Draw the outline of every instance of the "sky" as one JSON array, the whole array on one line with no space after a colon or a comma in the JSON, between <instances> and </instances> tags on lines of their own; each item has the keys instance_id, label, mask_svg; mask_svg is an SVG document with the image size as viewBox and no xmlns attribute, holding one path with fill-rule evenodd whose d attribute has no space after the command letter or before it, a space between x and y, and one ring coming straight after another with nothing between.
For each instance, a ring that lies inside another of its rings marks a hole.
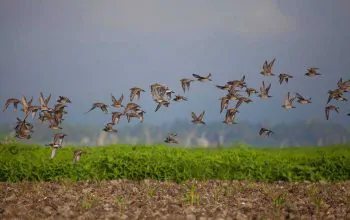
<instances>
[{"instance_id":1,"label":"sky","mask_svg":"<svg viewBox=\"0 0 350 220\"><path fill-rule=\"evenodd\" d=\"M0 0L0 101L3 106L8 98L19 98L23 95L31 97L37 102L41 91L45 96L52 94L52 101L56 101L59 95L68 96L72 100L65 123L107 123L111 117L97 110L83 115L96 101L111 104L110 93L118 97L123 93L125 97L124 104L127 103L131 87L140 87L146 90L138 102L146 112L145 122L156 124L164 123L178 119L191 120L191 112L199 113L206 110L205 121L223 121L224 113L220 114L220 97L226 93L217 89L214 85L222 85L231 80L239 79L245 74L248 87L259 89L262 81L272 84L271 91L272 98L265 101L254 97L252 103L242 106L237 121L246 120L258 123L266 121L274 123L300 121L315 118L325 120L324 111L328 89L335 89L338 78L350 79L350 30L347 26L350 22L350 1L346 0L296 0L292 1L272 0L223 0L219 1L199 0L179 0L173 1L151 0L147 1L113 0L65 0L55 1L33 0ZM188 101L180 103L172 102L169 107L154 112L156 105L150 94L150 84L156 82L167 85L178 94L187 96ZM296 105L295 109L287 111L281 107L287 92L296 92L312 98L313 103L309 105ZM264 61L276 58L273 70L276 74L287 72L295 77L287 84L278 84L278 76L268 77L259 74ZM189 92L184 94L180 85L180 78L192 78L192 73L206 75L212 73L212 82L194 82ZM350 104L341 102L331 102L340 107L340 113L331 115L332 122L345 123L350 120L346 113L350 112ZM19 112L14 113L11 106L7 111L0 113L0 122L15 122L17 116L22 116ZM318 67L322 76L308 79L304 76L307 67Z\"/></svg>"}]
</instances>

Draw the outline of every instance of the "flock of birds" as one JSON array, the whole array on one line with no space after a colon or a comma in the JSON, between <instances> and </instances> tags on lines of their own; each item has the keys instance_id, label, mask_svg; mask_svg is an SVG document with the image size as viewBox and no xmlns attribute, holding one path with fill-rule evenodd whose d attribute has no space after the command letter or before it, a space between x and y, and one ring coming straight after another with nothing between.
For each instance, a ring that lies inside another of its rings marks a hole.
<instances>
[{"instance_id":1,"label":"flock of birds","mask_svg":"<svg viewBox=\"0 0 350 220\"><path fill-rule=\"evenodd\" d=\"M62 129L60 125L64 119L63 116L68 113L64 109L71 103L71 99L60 95L53 107L49 107L49 103L51 98L51 94L45 98L42 92L39 98L39 105L32 105L33 97L29 100L24 96L20 99L14 98L10 98L6 101L3 112L12 104L16 113L18 104L23 105L21 110L25 115L23 120L17 117L17 123L14 129L16 133L15 137L21 139L30 139L34 128L33 124L27 122L27 118L31 113L33 120L39 112L38 119L42 122L48 122L50 128L54 130L58 130ZM239 111L239 107L243 104L247 104L253 101L249 98L255 94L262 100L266 100L272 97L269 92L271 88L271 82L267 86L263 80L259 92L255 89L247 86L244 74L241 79L229 81L224 85L216 85L217 88L228 92L220 98L220 113L226 110L225 118L222 122L226 124L237 124L235 119ZM102 130L106 132L119 132L113 126L119 123L122 116L125 116L128 122L133 118L137 118L142 124L145 112L140 105L134 102L140 100L141 94L146 90L136 87L130 88L130 101L125 105L123 104L124 98L123 92L118 100L112 93L111 98L112 104L108 104L100 102L93 103L92 106L85 114L97 109L107 114L109 113L108 108L113 107L116 111L111 111L111 121L106 124ZM155 113L162 107L169 107L171 101L179 102L189 100L184 96L175 94L174 90L163 84L155 83L149 86L152 97L156 104ZM335 105L329 104L332 99L339 101L347 101L347 98L343 94L350 91L350 80L344 81L341 77L337 84L337 88L328 91L328 99L325 108L325 116L328 121L331 111L339 112L339 108ZM286 110L295 108L294 103L295 99L300 104L308 104L312 103L311 99L296 93L293 97L288 91L282 106ZM180 80L181 86L184 93L188 92L192 83L195 81L203 82L212 81L212 74L210 73L206 76L201 76L197 74L192 74L193 79L185 78ZM57 149L62 147L63 139L68 135L64 133L58 133L54 135L52 142L46 145L52 148L51 158L55 157ZM276 58L269 62L265 60L260 74L264 76L275 76L272 70ZM192 112L192 124L206 124L204 120L205 109L200 114ZM306 77L315 77L321 75L316 67L310 67L305 74ZM286 73L282 73L278 75L280 84L286 83L294 77ZM164 142L178 144L176 133L169 133ZM268 136L274 133L272 130L262 127L258 133L261 136ZM81 150L75 150L73 157L74 161L78 161L84 152ZM235 105L229 108L231 101L236 101ZM245 97L242 93L246 93ZM346 115L350 116L350 112Z\"/></svg>"}]
</instances>

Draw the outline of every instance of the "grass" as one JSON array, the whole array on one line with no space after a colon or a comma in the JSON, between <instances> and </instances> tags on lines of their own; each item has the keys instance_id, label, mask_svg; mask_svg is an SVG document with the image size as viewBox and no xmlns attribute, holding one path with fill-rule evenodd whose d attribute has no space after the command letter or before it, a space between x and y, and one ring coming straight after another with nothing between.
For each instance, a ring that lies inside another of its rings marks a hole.
<instances>
[{"instance_id":1,"label":"grass","mask_svg":"<svg viewBox=\"0 0 350 220\"><path fill-rule=\"evenodd\" d=\"M0 181L4 182L35 181L47 181L67 179L72 180L97 180L126 179L137 180L146 179L167 180L181 182L194 179L199 180L208 180L212 179L225 180L252 180L275 181L279 180L290 181L308 180L313 181L324 180L329 181L350 180L350 147L345 145L336 145L324 147L295 147L279 149L275 148L267 148L261 149L245 147L237 147L216 149L186 148L170 148L166 146L139 146L133 147L125 145L116 145L101 147L82 147L86 152L78 163L73 164L73 151L78 148L68 146L58 150L57 155L53 160L49 159L51 153L50 148L34 145L27 145L15 144L16 151L13 144L0 145Z\"/></svg>"}]
</instances>

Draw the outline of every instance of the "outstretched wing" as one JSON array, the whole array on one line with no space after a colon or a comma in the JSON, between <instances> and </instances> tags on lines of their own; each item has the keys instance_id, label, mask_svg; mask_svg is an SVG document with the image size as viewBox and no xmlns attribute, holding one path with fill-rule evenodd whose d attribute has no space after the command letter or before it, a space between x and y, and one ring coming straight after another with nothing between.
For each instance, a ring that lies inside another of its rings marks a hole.
<instances>
[{"instance_id":1,"label":"outstretched wing","mask_svg":"<svg viewBox=\"0 0 350 220\"><path fill-rule=\"evenodd\" d=\"M198 118L199 120L203 120L204 114L205 116L205 111L203 111Z\"/></svg>"},{"instance_id":2,"label":"outstretched wing","mask_svg":"<svg viewBox=\"0 0 350 220\"><path fill-rule=\"evenodd\" d=\"M196 114L193 112L192 111L191 115L194 121L195 119L196 121L197 117Z\"/></svg>"}]
</instances>

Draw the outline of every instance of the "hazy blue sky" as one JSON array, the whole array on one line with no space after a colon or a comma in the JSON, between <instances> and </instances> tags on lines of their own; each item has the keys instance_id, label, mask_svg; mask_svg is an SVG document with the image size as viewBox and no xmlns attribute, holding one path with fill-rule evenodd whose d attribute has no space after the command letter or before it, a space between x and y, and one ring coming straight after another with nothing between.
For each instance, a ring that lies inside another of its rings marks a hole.
<instances>
[{"instance_id":1,"label":"hazy blue sky","mask_svg":"<svg viewBox=\"0 0 350 220\"><path fill-rule=\"evenodd\" d=\"M219 1L199 0L188 1L182 0L170 1L156 0L142 1L94 0L62 0L58 1L28 0L0 0L0 94L1 106L9 97L34 96L36 101L41 91L46 95L52 93L54 102L59 94L70 97L73 103L68 107L69 114L65 122L81 123L106 122L111 118L102 113L93 111L86 115L82 114L96 101L111 103L110 96L111 91L117 98L123 92L128 100L130 88L136 86L146 89L139 102L146 111L146 121L157 123L180 118L190 119L191 111L199 112L206 110L206 121L222 120L224 116L219 114L219 97L225 94L213 86L230 80L239 79L245 73L248 86L258 89L262 81L272 82L271 95L274 97L266 101L254 98L254 103L242 106L238 119L260 122L265 120L278 121L306 120L311 117L324 118L324 106L327 99L327 91L336 87L336 83L341 76L346 79L350 79L350 0L295 0L291 1L255 0L223 0ZM194 73L205 75L209 72L213 74L211 83L195 82L187 95L188 103L171 103L170 107L154 112L156 105L150 97L149 84L156 82L165 84L182 94L179 80ZM274 73L287 72L296 77L287 85L279 85L277 77L264 77L259 74L264 60L276 58ZM281 108L286 91L298 92L313 99L312 105L299 106L288 112ZM350 110L350 104L333 102L341 108L341 114L331 114L331 120L339 122L350 119L344 114ZM310 79L303 76L308 66L318 66L323 76ZM0 122L13 121L19 113L12 113L12 107L6 112L0 114Z\"/></svg>"}]
</instances>

